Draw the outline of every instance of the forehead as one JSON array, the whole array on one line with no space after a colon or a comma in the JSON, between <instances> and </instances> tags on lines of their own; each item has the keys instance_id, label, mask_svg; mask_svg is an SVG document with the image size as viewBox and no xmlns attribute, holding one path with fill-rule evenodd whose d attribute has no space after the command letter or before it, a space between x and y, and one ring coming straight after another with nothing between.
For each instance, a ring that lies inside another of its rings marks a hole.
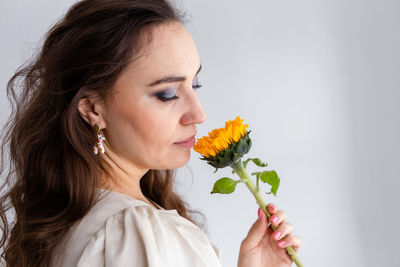
<instances>
[{"instance_id":1,"label":"forehead","mask_svg":"<svg viewBox=\"0 0 400 267\"><path fill-rule=\"evenodd\" d=\"M192 37L182 24L175 22L172 23L164 24L154 27L151 31L151 41L147 43L142 55L131 64L126 70L139 81L147 83L151 80L153 80L169 74L187 76L193 75L197 70L200 64L198 52Z\"/></svg>"}]
</instances>

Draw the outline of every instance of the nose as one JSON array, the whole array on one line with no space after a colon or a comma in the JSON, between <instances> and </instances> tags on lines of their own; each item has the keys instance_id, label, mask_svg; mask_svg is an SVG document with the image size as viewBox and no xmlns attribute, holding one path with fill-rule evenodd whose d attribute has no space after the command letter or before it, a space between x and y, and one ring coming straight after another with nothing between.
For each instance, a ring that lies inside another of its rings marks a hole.
<instances>
[{"instance_id":1,"label":"nose","mask_svg":"<svg viewBox=\"0 0 400 267\"><path fill-rule=\"evenodd\" d=\"M187 95L186 111L181 118L181 123L184 125L196 124L200 124L204 122L206 120L207 116L201 104L200 103L199 99L192 89L192 93Z\"/></svg>"}]
</instances>

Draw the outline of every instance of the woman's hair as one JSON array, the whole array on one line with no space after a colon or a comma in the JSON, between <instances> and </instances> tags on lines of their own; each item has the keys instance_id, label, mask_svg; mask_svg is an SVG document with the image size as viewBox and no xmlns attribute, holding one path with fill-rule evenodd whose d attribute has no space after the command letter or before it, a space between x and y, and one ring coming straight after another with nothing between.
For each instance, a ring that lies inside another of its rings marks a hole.
<instances>
[{"instance_id":1,"label":"woman's hair","mask_svg":"<svg viewBox=\"0 0 400 267\"><path fill-rule=\"evenodd\" d=\"M125 67L140 56L151 40L151 31L153 27L164 23L175 22L183 23L184 15L165 0L84 0L73 5L62 19L55 24L46 35L43 45L35 57L20 67L7 83L7 93L12 105L12 112L3 130L1 150L1 173L5 180L1 187L0 208L1 226L3 234L0 242L1 256L7 266L49 266L52 259L52 252L58 243L62 241L70 227L85 216L98 200L98 188L101 184L101 173L105 171L98 158L91 150L97 139L89 124L82 119L77 107L79 100L88 92L95 91L105 99L112 94L112 87ZM175 170L150 170L140 179L140 187L145 196L166 209L176 209L180 215L203 228L205 224L199 225L188 213L198 213L205 219L202 213L189 209L187 204L173 189ZM7 223L11 207L15 212L13 224Z\"/></svg>"}]
</instances>

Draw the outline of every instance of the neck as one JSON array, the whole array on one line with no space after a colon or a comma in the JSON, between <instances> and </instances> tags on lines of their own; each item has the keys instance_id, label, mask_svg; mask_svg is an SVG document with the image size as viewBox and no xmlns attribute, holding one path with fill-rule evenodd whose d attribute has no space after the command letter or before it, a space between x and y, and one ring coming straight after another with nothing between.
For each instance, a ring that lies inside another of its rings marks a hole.
<instances>
[{"instance_id":1,"label":"neck","mask_svg":"<svg viewBox=\"0 0 400 267\"><path fill-rule=\"evenodd\" d=\"M149 169L144 168L140 168L129 161L118 156L109 149L107 149L106 153L102 154L101 163L102 167L107 171L107 173L103 173L101 179L101 187L105 189L118 192L146 202L152 205L149 201L143 194L140 188L140 180L143 176Z\"/></svg>"}]
</instances>

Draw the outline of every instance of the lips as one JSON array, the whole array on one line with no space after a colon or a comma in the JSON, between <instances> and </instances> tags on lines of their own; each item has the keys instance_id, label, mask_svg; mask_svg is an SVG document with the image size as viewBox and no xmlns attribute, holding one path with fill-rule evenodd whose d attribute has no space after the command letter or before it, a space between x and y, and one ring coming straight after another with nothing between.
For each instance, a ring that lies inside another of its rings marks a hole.
<instances>
[{"instance_id":1,"label":"lips","mask_svg":"<svg viewBox=\"0 0 400 267\"><path fill-rule=\"evenodd\" d=\"M192 140L195 136L196 135L192 135L192 136L184 140L177 142L175 142L175 144L186 143Z\"/></svg>"}]
</instances>

